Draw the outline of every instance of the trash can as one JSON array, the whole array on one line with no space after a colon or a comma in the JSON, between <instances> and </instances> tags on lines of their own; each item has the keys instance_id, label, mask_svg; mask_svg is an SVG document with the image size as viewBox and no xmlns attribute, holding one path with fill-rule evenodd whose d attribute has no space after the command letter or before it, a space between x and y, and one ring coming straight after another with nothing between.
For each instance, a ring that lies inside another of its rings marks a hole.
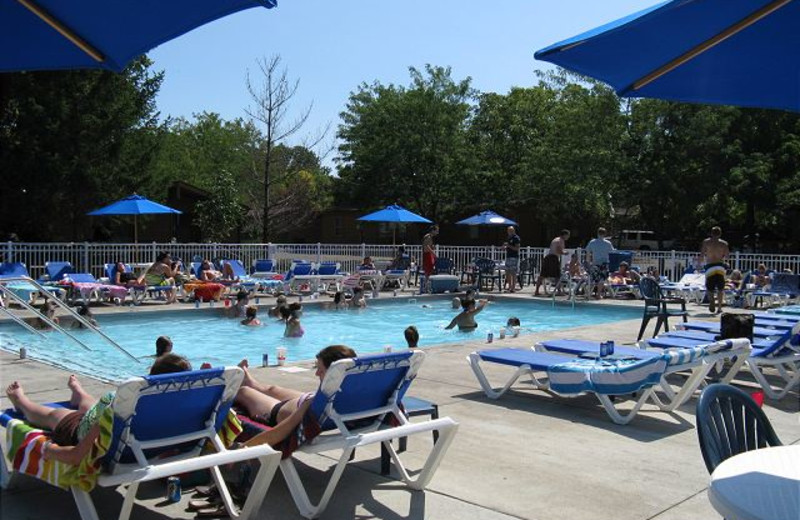
<instances>
[{"instance_id":1,"label":"trash can","mask_svg":"<svg viewBox=\"0 0 800 520\"><path fill-rule=\"evenodd\" d=\"M611 273L616 272L619 268L620 263L624 261L631 265L634 254L634 252L630 251L613 251L609 253L609 272Z\"/></svg>"}]
</instances>

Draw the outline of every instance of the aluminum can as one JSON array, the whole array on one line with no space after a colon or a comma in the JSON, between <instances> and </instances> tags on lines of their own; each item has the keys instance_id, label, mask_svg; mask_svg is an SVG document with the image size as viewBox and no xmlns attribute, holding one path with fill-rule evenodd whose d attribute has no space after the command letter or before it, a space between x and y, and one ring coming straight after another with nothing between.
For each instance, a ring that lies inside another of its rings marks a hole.
<instances>
[{"instance_id":1,"label":"aluminum can","mask_svg":"<svg viewBox=\"0 0 800 520\"><path fill-rule=\"evenodd\" d=\"M27 351L26 347L22 346L21 346L19 350L19 358L22 359L26 359L27 357Z\"/></svg>"},{"instance_id":2,"label":"aluminum can","mask_svg":"<svg viewBox=\"0 0 800 520\"><path fill-rule=\"evenodd\" d=\"M166 499L171 502L176 503L181 500L181 483L179 477L174 476L167 478L167 490Z\"/></svg>"},{"instance_id":3,"label":"aluminum can","mask_svg":"<svg viewBox=\"0 0 800 520\"><path fill-rule=\"evenodd\" d=\"M269 365L269 355L268 353L264 353L262 356L262 367L268 367Z\"/></svg>"},{"instance_id":4,"label":"aluminum can","mask_svg":"<svg viewBox=\"0 0 800 520\"><path fill-rule=\"evenodd\" d=\"M614 349L615 345L613 340L609 340L607 343L607 355L609 355L609 356L614 354Z\"/></svg>"},{"instance_id":5,"label":"aluminum can","mask_svg":"<svg viewBox=\"0 0 800 520\"><path fill-rule=\"evenodd\" d=\"M499 330L499 339L505 339L506 335L506 329L503 327L502 326Z\"/></svg>"},{"instance_id":6,"label":"aluminum can","mask_svg":"<svg viewBox=\"0 0 800 520\"><path fill-rule=\"evenodd\" d=\"M487 336L487 343L492 343L494 338L494 336L492 332L489 332Z\"/></svg>"}]
</instances>

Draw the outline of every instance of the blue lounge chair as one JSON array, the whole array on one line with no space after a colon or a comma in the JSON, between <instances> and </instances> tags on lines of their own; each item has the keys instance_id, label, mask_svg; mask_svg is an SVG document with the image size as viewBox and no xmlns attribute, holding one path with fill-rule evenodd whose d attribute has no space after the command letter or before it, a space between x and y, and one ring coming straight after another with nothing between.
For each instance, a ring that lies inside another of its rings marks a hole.
<instances>
[{"instance_id":1,"label":"blue lounge chair","mask_svg":"<svg viewBox=\"0 0 800 520\"><path fill-rule=\"evenodd\" d=\"M165 291L176 290L176 287L172 285L150 285L142 284L142 285L128 286L128 293L136 304L141 303L149 294L152 298L154 294L159 294ZM110 263L106 263L104 266L104 271L109 280L109 283L114 284L116 264ZM124 264L125 272L132 272L131 266L127 264Z\"/></svg>"},{"instance_id":2,"label":"blue lounge chair","mask_svg":"<svg viewBox=\"0 0 800 520\"><path fill-rule=\"evenodd\" d=\"M374 355L336 361L328 369L308 412L324 431L309 443L301 446L298 451L306 453L341 451L329 481L316 505L312 503L296 469L292 457L286 457L281 462L281 469L293 498L302 516L312 518L319 516L327 506L354 449L380 443L388 451L404 482L413 489L423 490L430 481L453 440L458 424L448 417L411 423L400 409L399 404L416 375L424 358L423 351L406 351L397 353ZM405 468L392 444L392 440L419 434L428 434L439 431L439 437L420 472L413 479Z\"/></svg>"},{"instance_id":3,"label":"blue lounge chair","mask_svg":"<svg viewBox=\"0 0 800 520\"><path fill-rule=\"evenodd\" d=\"M253 262L252 271L252 276L261 278L270 277L274 275L278 274L274 269L274 263L272 259L258 259Z\"/></svg>"},{"instance_id":4,"label":"blue lounge chair","mask_svg":"<svg viewBox=\"0 0 800 520\"><path fill-rule=\"evenodd\" d=\"M71 263L67 261L57 261L53 262L46 262L44 267L45 269L45 276L38 281L42 282L51 283L56 283L62 280L70 274L75 272Z\"/></svg>"},{"instance_id":5,"label":"blue lounge chair","mask_svg":"<svg viewBox=\"0 0 800 520\"><path fill-rule=\"evenodd\" d=\"M800 325L796 330L782 331L771 337L756 338L752 345L753 349L746 361L748 368L767 396L773 399L782 399L796 386L800 385L800 329ZM705 338L681 337L678 331L647 340L648 346L658 348L671 348L691 346L704 343L714 336L710 334ZM782 380L781 386L775 386L767 379L764 369L769 367L775 369Z\"/></svg>"},{"instance_id":6,"label":"blue lounge chair","mask_svg":"<svg viewBox=\"0 0 800 520\"><path fill-rule=\"evenodd\" d=\"M757 307L759 303L766 301L768 304L785 305L796 299L800 296L800 275L784 273L773 273L769 275L771 280L768 289L761 290L750 292L746 294L748 302L751 307Z\"/></svg>"},{"instance_id":7,"label":"blue lounge chair","mask_svg":"<svg viewBox=\"0 0 800 520\"><path fill-rule=\"evenodd\" d=\"M657 354L625 348L615 349L615 357L610 359L597 358L599 343L563 340L540 343L537 351L509 348L474 352L467 358L487 397L498 399L523 375L529 375L533 384L540 389L548 390L562 396L574 396L586 393L594 393L614 423L628 424L648 400L652 399L661 410L670 411L684 403L703 382L705 377L716 362L722 359L738 357L740 367L750 348L748 340L726 341L689 349L683 349ZM518 367L500 391L493 387L480 366L480 361ZM674 392L664 378L667 374L688 369L693 371L679 393ZM616 406L612 397L634 394L635 406L624 415ZM665 401L655 393L656 384L660 386L666 396ZM536 372L547 374L547 381L535 377ZM577 356L593 354L596 359L583 359Z\"/></svg>"},{"instance_id":8,"label":"blue lounge chair","mask_svg":"<svg viewBox=\"0 0 800 520\"><path fill-rule=\"evenodd\" d=\"M228 419L228 412L243 378L243 371L238 366L215 369L132 378L120 384L110 408L113 414L108 427L108 442L97 484L106 487L116 487L122 484L128 484L119 519L126 520L130 515L140 483L202 469L210 469L226 508L232 518L247 519L257 512L279 463L280 453L265 445L229 451L218 434ZM236 508L218 466L257 458L261 465L242 510ZM98 516L89 493L75 484L70 487L83 520L97 520ZM14 428L21 417L10 409L0 419L0 423L6 428ZM3 455L2 468L4 477L9 477L7 463ZM209 441L216 452L208 453L202 450Z\"/></svg>"},{"instance_id":9,"label":"blue lounge chair","mask_svg":"<svg viewBox=\"0 0 800 520\"><path fill-rule=\"evenodd\" d=\"M664 375L665 376L678 372L689 372L688 378L681 384L680 390L676 393L665 377L660 380L661 394L654 392L651 396L653 401L662 411L672 411L686 402L696 391L704 386L706 377L719 362L730 361L730 366L719 380L726 383L732 380L744 364L751 350L747 341L719 341L711 339L704 342L676 346L676 351L672 353ZM590 354L596 356L600 354L600 343L565 339L544 341L536 345L535 349L575 356L583 356ZM638 348L620 346L615 348L615 356L642 360L662 356L665 352L660 349L645 350Z\"/></svg>"},{"instance_id":10,"label":"blue lounge chair","mask_svg":"<svg viewBox=\"0 0 800 520\"><path fill-rule=\"evenodd\" d=\"M13 292L18 296L30 303L34 303L40 293L39 289L32 285L22 281L5 282L6 288ZM23 277L30 278L30 275L25 264L20 262L5 262L0 265L0 279L5 278L16 278ZM49 293L58 298L63 298L65 291L63 288L52 286L41 286Z\"/></svg>"},{"instance_id":11,"label":"blue lounge chair","mask_svg":"<svg viewBox=\"0 0 800 520\"><path fill-rule=\"evenodd\" d=\"M236 278L233 284L234 287L238 287L251 292L262 290L270 290L277 286L281 285L280 280L268 280L260 278L254 278L247 274L245 267L240 260L232 259L222 261L223 266L227 265L230 267L230 271Z\"/></svg>"},{"instance_id":12,"label":"blue lounge chair","mask_svg":"<svg viewBox=\"0 0 800 520\"><path fill-rule=\"evenodd\" d=\"M765 337L772 336L786 330L790 330L796 326L797 322L784 321L780 320L768 320L756 319L753 331L754 336ZM701 331L719 334L721 324L718 322L696 321L698 322L688 322L677 325L679 329Z\"/></svg>"}]
</instances>

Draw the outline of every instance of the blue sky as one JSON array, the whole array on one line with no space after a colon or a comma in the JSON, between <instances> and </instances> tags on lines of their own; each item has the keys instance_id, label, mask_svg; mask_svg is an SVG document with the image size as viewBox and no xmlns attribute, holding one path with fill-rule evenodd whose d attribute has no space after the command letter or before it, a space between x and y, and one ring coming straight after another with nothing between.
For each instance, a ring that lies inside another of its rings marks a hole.
<instances>
[{"instance_id":1,"label":"blue sky","mask_svg":"<svg viewBox=\"0 0 800 520\"><path fill-rule=\"evenodd\" d=\"M157 69L165 70L165 78L157 102L162 115L189 117L201 111L218 112L226 119L246 116L244 109L250 102L244 81L248 70L255 71L256 58L279 54L291 77L301 81L293 106L296 114L313 102L313 109L307 125L289 144L295 143L331 122L331 140L350 92L363 82L409 84L408 66L423 68L426 63L451 67L456 81L470 76L477 90L504 93L514 86L529 86L537 83L533 71L550 67L533 59L534 50L658 3L654 0L496 0L492 2L467 0L407 0L403 2L384 2L377 0L280 0L275 10L252 9L224 18L163 45L149 54Z\"/></svg>"}]
</instances>

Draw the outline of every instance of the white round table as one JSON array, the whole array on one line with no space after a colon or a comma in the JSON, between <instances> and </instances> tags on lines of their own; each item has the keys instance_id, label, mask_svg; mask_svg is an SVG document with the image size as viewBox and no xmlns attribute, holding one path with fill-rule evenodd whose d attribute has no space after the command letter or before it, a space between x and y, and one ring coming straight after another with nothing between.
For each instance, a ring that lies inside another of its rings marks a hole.
<instances>
[{"instance_id":1,"label":"white round table","mask_svg":"<svg viewBox=\"0 0 800 520\"><path fill-rule=\"evenodd\" d=\"M800 445L792 445L758 449L740 454L723 461L715 470L711 476L708 497L714 508L728 520L800 520Z\"/></svg>"}]
</instances>

